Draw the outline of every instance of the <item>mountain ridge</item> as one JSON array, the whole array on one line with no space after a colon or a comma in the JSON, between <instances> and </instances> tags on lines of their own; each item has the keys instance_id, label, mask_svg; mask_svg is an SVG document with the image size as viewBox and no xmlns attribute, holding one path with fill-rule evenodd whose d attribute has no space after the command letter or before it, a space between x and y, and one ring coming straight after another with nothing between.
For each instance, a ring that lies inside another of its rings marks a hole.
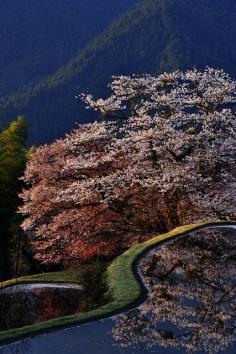
<instances>
[{"instance_id":1,"label":"mountain ridge","mask_svg":"<svg viewBox=\"0 0 236 354\"><path fill-rule=\"evenodd\" d=\"M0 20L1 26L0 41L1 45L0 68L0 90L1 96L7 94L18 87L31 82L35 82L44 76L46 76L58 69L63 63L65 64L78 50L82 48L105 28L110 25L114 18L124 12L138 0L113 0L112 3L108 0L71 0L69 3L65 0L52 0L49 2L45 0L14 0L14 2L8 2L0 1Z\"/></svg>"},{"instance_id":2,"label":"mountain ridge","mask_svg":"<svg viewBox=\"0 0 236 354\"><path fill-rule=\"evenodd\" d=\"M207 65L225 68L232 76L236 75L236 68L233 61L236 56L236 41L231 40L236 37L236 24L234 20L236 13L236 4L231 0L175 0L143 0L126 13L114 21L111 26L94 39L81 51L55 73L45 80L41 80L37 85L29 87L17 95L2 99L0 103L0 112L8 118L18 113L29 117L32 129L32 140L40 143L49 141L62 135L68 130L74 127L75 122L81 123L95 119L94 114L84 110L83 104L74 99L78 92L90 92L100 96L106 94L106 86L112 75L127 74L148 72L152 74L179 69L187 69L193 66L201 68ZM43 138L36 135L39 128L43 130ZM227 37L231 38L230 43ZM174 6L178 3L178 7Z\"/></svg>"}]
</instances>

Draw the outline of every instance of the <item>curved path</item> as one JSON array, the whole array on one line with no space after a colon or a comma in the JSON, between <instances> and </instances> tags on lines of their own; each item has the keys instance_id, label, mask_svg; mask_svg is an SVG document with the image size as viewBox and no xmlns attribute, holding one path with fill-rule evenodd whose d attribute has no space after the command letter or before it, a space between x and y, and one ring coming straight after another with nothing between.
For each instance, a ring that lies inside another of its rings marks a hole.
<instances>
[{"instance_id":1,"label":"curved path","mask_svg":"<svg viewBox=\"0 0 236 354\"><path fill-rule=\"evenodd\" d=\"M109 288L109 294L112 299L112 301L96 310L91 311L87 313L69 316L60 318L18 329L0 332L0 341L11 341L20 337L31 336L37 333L50 331L60 327L66 327L78 324L83 324L94 320L103 318L123 312L128 309L136 307L139 303L143 302L147 291L141 280L136 267L138 260L147 252L158 245L169 240L173 240L191 233L198 230L207 228L224 227L236 228L236 222L211 222L184 226L176 229L166 234L155 237L143 243L133 247L117 258L112 263L109 267L106 274L106 278Z\"/></svg>"}]
</instances>

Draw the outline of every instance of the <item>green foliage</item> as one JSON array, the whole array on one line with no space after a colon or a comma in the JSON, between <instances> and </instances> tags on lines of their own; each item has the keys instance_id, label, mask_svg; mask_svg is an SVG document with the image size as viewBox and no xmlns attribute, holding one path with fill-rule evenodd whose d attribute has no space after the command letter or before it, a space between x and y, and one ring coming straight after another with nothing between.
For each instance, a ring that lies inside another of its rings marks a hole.
<instances>
[{"instance_id":1,"label":"green foliage","mask_svg":"<svg viewBox=\"0 0 236 354\"><path fill-rule=\"evenodd\" d=\"M89 264L83 266L83 271L81 275L81 285L84 287L86 295L86 305L87 311L95 309L99 307L104 304L106 300L105 298L105 294L107 290L106 283L104 280L103 275L106 269L106 263L103 263L98 260L94 260Z\"/></svg>"},{"instance_id":2,"label":"green foliage","mask_svg":"<svg viewBox=\"0 0 236 354\"><path fill-rule=\"evenodd\" d=\"M0 132L0 246L1 244L0 251L2 251L1 260L1 267L0 274L4 277L8 271L9 273L9 263L8 265L9 250L11 242L11 237L17 238L19 227L15 227L20 224L20 217L16 213L19 202L18 194L22 186L22 184L19 178L22 174L24 169L27 157L27 150L26 145L27 141L28 123L24 117L18 117L18 119L9 124L7 127Z\"/></svg>"},{"instance_id":3,"label":"green foliage","mask_svg":"<svg viewBox=\"0 0 236 354\"><path fill-rule=\"evenodd\" d=\"M11 214L12 210L16 209L18 202L18 198L15 191L18 191L20 186L20 182L18 178L22 173L25 165L26 159L26 152L27 132L28 126L27 122L24 117L19 117L17 120L9 124L9 126L0 133L0 202L0 213L6 217Z\"/></svg>"}]
</instances>

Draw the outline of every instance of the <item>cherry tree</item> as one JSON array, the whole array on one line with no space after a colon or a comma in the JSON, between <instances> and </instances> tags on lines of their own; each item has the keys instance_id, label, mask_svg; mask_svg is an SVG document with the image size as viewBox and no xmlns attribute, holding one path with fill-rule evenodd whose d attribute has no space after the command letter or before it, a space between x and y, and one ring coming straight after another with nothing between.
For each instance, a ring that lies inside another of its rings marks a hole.
<instances>
[{"instance_id":1,"label":"cherry tree","mask_svg":"<svg viewBox=\"0 0 236 354\"><path fill-rule=\"evenodd\" d=\"M28 215L22 225L28 236L29 249L33 252L36 259L41 263L46 265L59 264L76 264L95 255L109 257L121 252L130 245L143 239L144 235L152 233L157 229L161 230L165 226L157 212L153 214L159 203L158 196L153 197L151 191L143 196L140 190L133 188L125 188L117 184L116 192L111 185L110 190L116 193L117 198L107 198L108 190L104 192L104 183L108 183L110 176L115 173L122 183L122 170L129 165L123 151L117 151L110 155L107 150L113 138L111 131L114 124L106 123L83 125L63 140L59 140L52 144L38 148L28 163L24 178L29 187L21 194L25 204L20 208L23 214Z\"/></svg>"},{"instance_id":2,"label":"cherry tree","mask_svg":"<svg viewBox=\"0 0 236 354\"><path fill-rule=\"evenodd\" d=\"M236 129L235 114L233 110L235 103L235 83L221 70L207 68L202 72L193 70L183 73L179 71L169 74L163 74L156 78L146 75L139 77L115 77L111 85L112 95L106 100L101 99L96 100L90 95L82 95L82 99L86 102L88 106L106 115L125 120L126 124L122 124L120 128L120 134L123 134L123 139L117 139L114 149L124 147L133 162L130 166L128 179L134 184L139 184L143 186L154 186L169 199L169 204L173 205L174 200L180 201L180 195L188 195L193 204L204 205L204 218L213 216L233 215L235 211L234 189L235 185L235 139Z\"/></svg>"},{"instance_id":3,"label":"cherry tree","mask_svg":"<svg viewBox=\"0 0 236 354\"><path fill-rule=\"evenodd\" d=\"M24 202L21 212L27 216L22 226L28 234L28 239L36 258L44 264L71 263L99 254L106 257L115 255L126 247L155 233L175 227L181 223L210 218L231 218L236 214L235 191L235 168L236 126L234 108L236 96L235 82L222 71L208 68L203 71L192 70L183 73L179 71L154 77L149 75L125 77L115 77L110 85L112 93L108 99L95 99L90 95L81 95L88 108L94 109L107 119L80 126L66 137L51 144L39 148L29 161L23 180L30 186L21 194Z\"/></svg>"}]
</instances>

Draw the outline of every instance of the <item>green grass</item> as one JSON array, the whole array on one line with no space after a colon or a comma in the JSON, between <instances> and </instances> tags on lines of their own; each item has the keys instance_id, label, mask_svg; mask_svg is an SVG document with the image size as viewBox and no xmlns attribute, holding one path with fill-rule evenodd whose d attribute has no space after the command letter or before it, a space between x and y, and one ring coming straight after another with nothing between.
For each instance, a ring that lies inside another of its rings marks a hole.
<instances>
[{"instance_id":1,"label":"green grass","mask_svg":"<svg viewBox=\"0 0 236 354\"><path fill-rule=\"evenodd\" d=\"M103 306L95 310L90 311L86 313L59 318L17 329L0 332L0 341L9 341L24 336L32 335L39 332L52 330L56 328L87 322L103 317L109 316L116 312L120 312L138 301L142 295L143 289L142 284L140 284L134 271L133 272L134 265L147 251L153 248L162 242L166 241L204 227L221 225L223 223L215 222L208 222L183 226L175 229L170 232L153 238L143 243L137 245L131 248L120 256L116 258L108 268L105 274L105 278L108 288L108 298L110 298L110 302ZM17 281L22 282L23 278L25 282L34 280L41 281L47 279L52 281L60 279L70 282L74 275L70 279L70 271L67 276L67 272L57 273L21 278L15 279L13 283ZM232 224L236 225L233 221Z\"/></svg>"},{"instance_id":2,"label":"green grass","mask_svg":"<svg viewBox=\"0 0 236 354\"><path fill-rule=\"evenodd\" d=\"M79 269L75 270L70 270L58 272L43 273L41 274L30 276L25 276L16 278L2 282L0 282L0 289L11 285L26 283L32 283L45 282L49 283L51 282L62 283L66 282L67 283L73 283L77 284L80 283L82 273L83 272Z\"/></svg>"}]
</instances>

